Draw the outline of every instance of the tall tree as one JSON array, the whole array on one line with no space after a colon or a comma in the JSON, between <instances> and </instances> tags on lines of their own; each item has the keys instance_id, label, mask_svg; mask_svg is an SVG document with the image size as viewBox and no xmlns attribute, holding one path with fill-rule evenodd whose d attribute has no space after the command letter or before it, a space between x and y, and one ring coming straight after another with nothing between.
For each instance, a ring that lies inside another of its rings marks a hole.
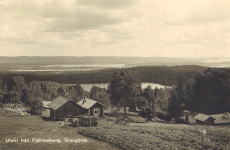
<instances>
[{"instance_id":1,"label":"tall tree","mask_svg":"<svg viewBox=\"0 0 230 150\"><path fill-rule=\"evenodd\" d=\"M61 96L66 96L66 92L64 88L63 87L59 87L61 88L58 88L58 95Z\"/></svg>"},{"instance_id":2,"label":"tall tree","mask_svg":"<svg viewBox=\"0 0 230 150\"><path fill-rule=\"evenodd\" d=\"M157 86L154 90L154 96L156 108L158 108L165 112L167 111L168 107L168 100L170 96L171 90L173 89L169 88L162 88L158 89Z\"/></svg>"},{"instance_id":3,"label":"tall tree","mask_svg":"<svg viewBox=\"0 0 230 150\"><path fill-rule=\"evenodd\" d=\"M83 99L85 95L85 91L84 90L78 82L76 85L76 92L78 96L78 100L79 100Z\"/></svg>"},{"instance_id":4,"label":"tall tree","mask_svg":"<svg viewBox=\"0 0 230 150\"><path fill-rule=\"evenodd\" d=\"M155 102L154 90L153 90L151 86L147 86L143 91L143 95L144 97L147 101L146 112L148 114L147 116L147 120L151 120L152 118L153 117L154 117L156 107Z\"/></svg>"},{"instance_id":5,"label":"tall tree","mask_svg":"<svg viewBox=\"0 0 230 150\"><path fill-rule=\"evenodd\" d=\"M105 106L108 106L110 104L109 95L107 92L108 91L104 88L102 88L95 86L93 86L90 91L90 98L94 99L95 100L96 100L101 103Z\"/></svg>"},{"instance_id":6,"label":"tall tree","mask_svg":"<svg viewBox=\"0 0 230 150\"><path fill-rule=\"evenodd\" d=\"M77 102L85 97L85 91L84 90L78 82L75 86L71 86L69 90L68 91L68 97L75 101L76 102Z\"/></svg>"},{"instance_id":7,"label":"tall tree","mask_svg":"<svg viewBox=\"0 0 230 150\"><path fill-rule=\"evenodd\" d=\"M178 119L178 116L179 118L182 112L182 109L181 104L178 97L177 93L175 89L173 89L171 93L171 95L169 99L168 108L168 114L173 118L175 118L175 120Z\"/></svg>"},{"instance_id":8,"label":"tall tree","mask_svg":"<svg viewBox=\"0 0 230 150\"><path fill-rule=\"evenodd\" d=\"M146 87L143 91L143 95L148 102L154 102L154 91L150 85Z\"/></svg>"},{"instance_id":9,"label":"tall tree","mask_svg":"<svg viewBox=\"0 0 230 150\"><path fill-rule=\"evenodd\" d=\"M186 97L185 92L185 80L183 76L178 79L178 83L176 89L177 95L178 93L178 98L180 101L180 102L184 104L186 99L185 95Z\"/></svg>"},{"instance_id":10,"label":"tall tree","mask_svg":"<svg viewBox=\"0 0 230 150\"><path fill-rule=\"evenodd\" d=\"M111 104L114 105L119 105L124 107L124 110L126 114L126 107L127 107L137 102L138 102L138 100L141 95L141 90L142 92L140 78L130 74L129 72L122 70L122 71L118 73L114 73L114 74L112 77L108 87L108 92L110 95Z\"/></svg>"},{"instance_id":11,"label":"tall tree","mask_svg":"<svg viewBox=\"0 0 230 150\"><path fill-rule=\"evenodd\" d=\"M194 111L195 111L208 114L223 113L229 111L230 105L230 75L229 70L225 69L218 69L214 68L216 69L208 69L203 73L200 74L195 77L195 82L191 91L192 94L193 92L193 105Z\"/></svg>"},{"instance_id":12,"label":"tall tree","mask_svg":"<svg viewBox=\"0 0 230 150\"><path fill-rule=\"evenodd\" d=\"M27 85L24 79L24 77L20 76L15 76L17 77L13 77L13 84L14 82L13 89L15 91L19 91L20 92L27 87Z\"/></svg>"},{"instance_id":13,"label":"tall tree","mask_svg":"<svg viewBox=\"0 0 230 150\"><path fill-rule=\"evenodd\" d=\"M36 115L40 115L43 108L43 106L42 99L40 98L32 97L31 95L30 99L31 98L28 105L30 106L30 113Z\"/></svg>"},{"instance_id":14,"label":"tall tree","mask_svg":"<svg viewBox=\"0 0 230 150\"><path fill-rule=\"evenodd\" d=\"M13 77L13 88L11 92L11 97L13 102L24 102L24 99L22 99L23 95L23 91L27 89L28 87L24 79L24 77L20 76L17 76Z\"/></svg>"}]
</instances>

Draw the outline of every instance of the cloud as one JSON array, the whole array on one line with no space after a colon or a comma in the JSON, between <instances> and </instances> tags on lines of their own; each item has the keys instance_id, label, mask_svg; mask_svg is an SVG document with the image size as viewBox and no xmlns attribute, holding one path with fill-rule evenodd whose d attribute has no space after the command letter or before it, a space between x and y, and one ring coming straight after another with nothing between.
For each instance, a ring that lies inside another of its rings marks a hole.
<instances>
[{"instance_id":1,"label":"cloud","mask_svg":"<svg viewBox=\"0 0 230 150\"><path fill-rule=\"evenodd\" d=\"M167 25L190 25L207 24L215 22L221 22L230 21L229 17L230 13L230 11L228 7L230 5L230 1L224 0L217 1L213 0L207 1L203 0L203 1L196 0L192 1L187 1L177 0L175 1L166 3L165 8L162 12L164 20Z\"/></svg>"},{"instance_id":2,"label":"cloud","mask_svg":"<svg viewBox=\"0 0 230 150\"><path fill-rule=\"evenodd\" d=\"M80 5L89 6L95 6L97 7L108 8L112 9L117 8L115 9L119 8L118 9L122 8L126 7L125 8L130 6L135 5L133 4L137 1L135 0L78 0L78 4Z\"/></svg>"},{"instance_id":3,"label":"cloud","mask_svg":"<svg viewBox=\"0 0 230 150\"><path fill-rule=\"evenodd\" d=\"M165 1L159 0L67 0L41 0L37 1L25 0L2 0L0 3L0 50L0 55L68 55L87 56L100 55L107 56L111 55L122 56L166 56L183 57L194 56L198 57L203 56L230 56L229 47L230 49L230 11L228 7L230 2L226 0L215 1L197 0L192 1L176 0Z\"/></svg>"},{"instance_id":4,"label":"cloud","mask_svg":"<svg viewBox=\"0 0 230 150\"><path fill-rule=\"evenodd\" d=\"M49 25L48 31L61 32L63 32L73 30L88 30L93 29L104 26L104 25L115 24L122 22L122 20L118 18L113 18L106 15L99 14L93 13L91 13L88 11L84 13L82 12L73 17L64 17L58 18Z\"/></svg>"}]
</instances>

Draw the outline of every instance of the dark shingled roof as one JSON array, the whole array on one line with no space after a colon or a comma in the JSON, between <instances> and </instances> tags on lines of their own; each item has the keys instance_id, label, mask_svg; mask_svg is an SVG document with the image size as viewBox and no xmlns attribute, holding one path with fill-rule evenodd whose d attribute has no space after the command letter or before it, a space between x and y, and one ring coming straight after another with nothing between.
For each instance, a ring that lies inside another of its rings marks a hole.
<instances>
[{"instance_id":1,"label":"dark shingled roof","mask_svg":"<svg viewBox=\"0 0 230 150\"><path fill-rule=\"evenodd\" d=\"M63 105L70 100L70 99L59 96L60 97L58 97L48 104L47 106L54 110L56 110L62 106Z\"/></svg>"},{"instance_id":2,"label":"dark shingled roof","mask_svg":"<svg viewBox=\"0 0 230 150\"><path fill-rule=\"evenodd\" d=\"M103 106L102 104L97 101L93 100L89 98L85 98L83 99L77 103L77 104L86 109L89 109L90 108L97 103L98 103ZM85 103L84 101L85 99Z\"/></svg>"}]
</instances>

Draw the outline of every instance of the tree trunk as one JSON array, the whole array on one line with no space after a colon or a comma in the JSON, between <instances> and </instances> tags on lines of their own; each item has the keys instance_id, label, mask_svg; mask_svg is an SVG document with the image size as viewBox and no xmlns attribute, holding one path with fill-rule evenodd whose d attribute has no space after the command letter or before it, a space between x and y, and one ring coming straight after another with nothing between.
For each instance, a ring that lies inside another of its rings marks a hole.
<instances>
[{"instance_id":1,"label":"tree trunk","mask_svg":"<svg viewBox=\"0 0 230 150\"><path fill-rule=\"evenodd\" d=\"M124 106L124 111L126 115L126 106Z\"/></svg>"}]
</instances>

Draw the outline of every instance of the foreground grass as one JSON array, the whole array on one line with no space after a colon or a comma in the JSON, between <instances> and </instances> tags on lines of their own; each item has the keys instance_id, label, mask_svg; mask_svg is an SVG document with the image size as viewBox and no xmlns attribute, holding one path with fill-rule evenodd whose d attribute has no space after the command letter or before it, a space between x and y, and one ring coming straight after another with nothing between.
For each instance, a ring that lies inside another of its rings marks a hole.
<instances>
[{"instance_id":1,"label":"foreground grass","mask_svg":"<svg viewBox=\"0 0 230 150\"><path fill-rule=\"evenodd\" d=\"M78 134L78 130L84 129L84 127L76 128L70 128L62 127L56 122L50 121L46 121L42 120L39 116L0 116L0 150L55 150L53 149L60 150L93 150L91 149L100 150L106 150L110 149L111 150L120 149L105 142L96 140L91 138L88 138L82 135ZM63 142L59 143L48 143L42 142L36 143L32 142L32 138L55 139L59 139ZM30 140L29 142L17 142L7 143L6 140L7 138L14 139L24 139L26 138ZM64 138L71 139L83 139L87 142L80 142L76 143L72 142L64 142ZM50 131L50 129L55 129L54 131Z\"/></svg>"},{"instance_id":2,"label":"foreground grass","mask_svg":"<svg viewBox=\"0 0 230 150\"><path fill-rule=\"evenodd\" d=\"M166 124L155 123L143 124L130 124L125 126L123 125L113 124L115 123L103 120L99 123L99 127L89 128L85 128L78 133L97 139L102 140L117 146L123 149L132 150L138 150L143 149L150 150L148 149L157 150L165 150L169 149L174 150L174 149L179 150L195 150L202 149L202 135L199 129L208 131L204 138L203 147L205 149L226 150L230 149L230 129L227 127L219 127L197 126L180 125Z\"/></svg>"}]
</instances>

